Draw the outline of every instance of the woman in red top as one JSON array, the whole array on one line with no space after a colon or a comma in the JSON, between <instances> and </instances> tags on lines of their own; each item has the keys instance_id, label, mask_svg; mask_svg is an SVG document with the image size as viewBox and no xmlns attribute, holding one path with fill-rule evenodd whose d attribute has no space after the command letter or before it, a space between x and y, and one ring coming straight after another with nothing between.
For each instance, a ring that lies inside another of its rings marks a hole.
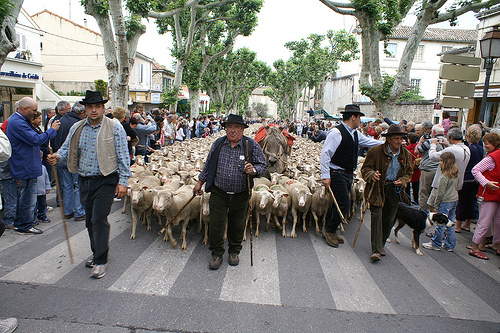
<instances>
[{"instance_id":1,"label":"woman in red top","mask_svg":"<svg viewBox=\"0 0 500 333\"><path fill-rule=\"evenodd\" d=\"M413 201L418 204L419 188L419 182L421 171L418 167L419 160L415 162L416 159L421 157L421 154L415 154L414 150L419 140L419 136L414 133L409 133L408 136L409 144L405 147L410 152L412 156L413 174L409 185L405 189L406 192L411 199L410 192L410 188L414 189L413 190Z\"/></svg>"},{"instance_id":2,"label":"woman in red top","mask_svg":"<svg viewBox=\"0 0 500 333\"><path fill-rule=\"evenodd\" d=\"M478 193L479 217L474 234L472 247L469 254L478 258L487 260L490 259L479 250L479 245L483 240L490 228L492 223L494 223L493 245L496 250L497 255L500 255L500 250L498 246L500 242L500 168L496 167L500 164L500 141L500 135L496 133L490 133L483 136L484 147L488 155L472 169L472 173L480 185Z\"/></svg>"}]
</instances>

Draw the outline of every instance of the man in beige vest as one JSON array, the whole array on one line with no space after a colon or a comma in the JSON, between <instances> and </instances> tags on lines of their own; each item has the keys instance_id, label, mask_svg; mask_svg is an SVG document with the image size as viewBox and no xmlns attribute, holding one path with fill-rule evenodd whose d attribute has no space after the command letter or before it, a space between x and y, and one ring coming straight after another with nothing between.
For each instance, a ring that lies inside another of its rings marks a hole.
<instances>
[{"instance_id":1,"label":"man in beige vest","mask_svg":"<svg viewBox=\"0 0 500 333\"><path fill-rule=\"evenodd\" d=\"M128 152L126 134L121 124L104 116L105 110L104 105L107 101L102 98L101 92L87 90L85 99L80 102L85 108L87 118L77 122L71 128L66 140L57 153L48 156L49 163L53 165L60 161L67 161L68 170L72 173L78 172L81 201L86 213L86 226L88 230L93 258L86 262L86 266L92 268L91 277L96 278L102 278L106 273L109 244L109 236L110 226L107 220L113 202L114 196L121 198L127 194L127 184L130 173L129 169L130 159Z\"/></svg>"}]
</instances>

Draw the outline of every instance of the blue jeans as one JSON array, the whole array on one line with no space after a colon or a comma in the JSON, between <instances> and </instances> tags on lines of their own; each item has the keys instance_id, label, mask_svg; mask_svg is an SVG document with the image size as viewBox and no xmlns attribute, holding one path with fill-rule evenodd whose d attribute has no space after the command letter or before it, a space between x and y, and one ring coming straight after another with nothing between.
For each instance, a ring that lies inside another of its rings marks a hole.
<instances>
[{"instance_id":1,"label":"blue jeans","mask_svg":"<svg viewBox=\"0 0 500 333\"><path fill-rule=\"evenodd\" d=\"M85 215L85 211L80 199L80 194L78 181L79 177L78 173L73 174L69 172L69 171L65 165L58 166L58 171L62 177L62 185L63 191L61 195L63 200L64 214L67 215L74 213L75 217L80 217Z\"/></svg>"},{"instance_id":2,"label":"blue jeans","mask_svg":"<svg viewBox=\"0 0 500 333\"><path fill-rule=\"evenodd\" d=\"M2 196L4 200L4 214L3 221L5 225L9 227L14 226L17 219L17 185L14 179L9 179L0 181L2 188Z\"/></svg>"},{"instance_id":3,"label":"blue jeans","mask_svg":"<svg viewBox=\"0 0 500 333\"><path fill-rule=\"evenodd\" d=\"M37 197L36 193L37 187L37 178L33 178L31 179L21 180L21 187L16 182L17 192L17 210L18 222L16 226L19 231L26 231L33 227L34 219L34 213L36 202Z\"/></svg>"},{"instance_id":4,"label":"blue jeans","mask_svg":"<svg viewBox=\"0 0 500 333\"><path fill-rule=\"evenodd\" d=\"M45 220L47 219L46 212L47 212L46 195L41 195L37 196L37 199L34 212L34 218L38 218L40 220Z\"/></svg>"},{"instance_id":5,"label":"blue jeans","mask_svg":"<svg viewBox=\"0 0 500 333\"><path fill-rule=\"evenodd\" d=\"M446 229L446 235L444 247L448 249L454 249L456 245L456 239L455 230L454 226L450 227L446 227L444 224L436 226L434 235L431 241L434 246L439 248L442 246L443 234L445 227ZM458 201L453 202L440 202L438 213L442 213L447 215L449 220L454 222L455 218L455 214Z\"/></svg>"}]
</instances>

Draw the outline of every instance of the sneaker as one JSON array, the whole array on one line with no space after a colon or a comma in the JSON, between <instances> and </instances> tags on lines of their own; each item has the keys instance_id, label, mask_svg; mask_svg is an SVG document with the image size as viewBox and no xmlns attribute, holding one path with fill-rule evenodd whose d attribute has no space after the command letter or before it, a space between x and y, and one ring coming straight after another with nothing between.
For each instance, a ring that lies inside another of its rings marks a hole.
<instances>
[{"instance_id":1,"label":"sneaker","mask_svg":"<svg viewBox=\"0 0 500 333\"><path fill-rule=\"evenodd\" d=\"M106 268L107 264L103 264L99 265L96 265L92 268L91 273L91 275L90 275L92 278L99 279L105 276L106 272Z\"/></svg>"},{"instance_id":2,"label":"sneaker","mask_svg":"<svg viewBox=\"0 0 500 333\"><path fill-rule=\"evenodd\" d=\"M43 219L41 219L37 218L37 221L41 223L49 223L52 221L46 217Z\"/></svg>"},{"instance_id":3,"label":"sneaker","mask_svg":"<svg viewBox=\"0 0 500 333\"><path fill-rule=\"evenodd\" d=\"M454 252L454 250L455 249L451 248L444 247L445 250L449 252Z\"/></svg>"},{"instance_id":4,"label":"sneaker","mask_svg":"<svg viewBox=\"0 0 500 333\"><path fill-rule=\"evenodd\" d=\"M210 261L209 264L209 268L213 270L215 270L219 269L220 266L223 260L222 261L222 257L213 256Z\"/></svg>"},{"instance_id":5,"label":"sneaker","mask_svg":"<svg viewBox=\"0 0 500 333\"><path fill-rule=\"evenodd\" d=\"M434 251L439 251L442 249L438 247L436 247L431 243L433 242L429 242L427 243L423 243L422 246L423 247L427 249L436 250Z\"/></svg>"},{"instance_id":6,"label":"sneaker","mask_svg":"<svg viewBox=\"0 0 500 333\"><path fill-rule=\"evenodd\" d=\"M10 333L15 331L18 325L18 322L16 318L6 318L8 319L0 320L0 332L5 333Z\"/></svg>"},{"instance_id":7,"label":"sneaker","mask_svg":"<svg viewBox=\"0 0 500 333\"><path fill-rule=\"evenodd\" d=\"M90 259L85 262L85 266L91 268L93 268L95 265L93 258L91 259Z\"/></svg>"},{"instance_id":8,"label":"sneaker","mask_svg":"<svg viewBox=\"0 0 500 333\"><path fill-rule=\"evenodd\" d=\"M25 231L17 230L18 234L42 234L43 232L42 230L32 227L31 228Z\"/></svg>"},{"instance_id":9,"label":"sneaker","mask_svg":"<svg viewBox=\"0 0 500 333\"><path fill-rule=\"evenodd\" d=\"M229 259L228 261L229 265L233 266L237 266L239 263L239 259L238 254L236 254L232 253L234 254L229 254Z\"/></svg>"},{"instance_id":10,"label":"sneaker","mask_svg":"<svg viewBox=\"0 0 500 333\"><path fill-rule=\"evenodd\" d=\"M18 228L13 225L5 225L6 230L7 229L9 229L18 230L16 229Z\"/></svg>"},{"instance_id":11,"label":"sneaker","mask_svg":"<svg viewBox=\"0 0 500 333\"><path fill-rule=\"evenodd\" d=\"M74 218L75 221L81 221L86 219L86 215L84 213L84 215L77 217Z\"/></svg>"},{"instance_id":12,"label":"sneaker","mask_svg":"<svg viewBox=\"0 0 500 333\"><path fill-rule=\"evenodd\" d=\"M50 206L47 206L47 212L51 212L54 208Z\"/></svg>"}]
</instances>

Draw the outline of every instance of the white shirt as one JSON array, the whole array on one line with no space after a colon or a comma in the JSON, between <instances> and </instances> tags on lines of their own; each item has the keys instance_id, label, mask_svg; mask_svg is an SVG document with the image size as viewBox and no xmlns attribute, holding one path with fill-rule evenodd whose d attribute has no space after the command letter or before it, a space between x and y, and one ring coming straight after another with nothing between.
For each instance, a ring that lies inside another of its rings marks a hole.
<instances>
[{"instance_id":1,"label":"white shirt","mask_svg":"<svg viewBox=\"0 0 500 333\"><path fill-rule=\"evenodd\" d=\"M339 129L338 130L335 126L328 134L322 149L321 156L321 179L330 179L330 169L338 170L342 170L344 169L332 163L331 164L331 159L335 153L342 140L342 136ZM358 132L358 145L364 147L371 148L383 144L383 142L364 136ZM354 133L356 130L349 127L349 126L342 122L341 125L345 126L345 127L351 135L354 141Z\"/></svg>"}]
</instances>

